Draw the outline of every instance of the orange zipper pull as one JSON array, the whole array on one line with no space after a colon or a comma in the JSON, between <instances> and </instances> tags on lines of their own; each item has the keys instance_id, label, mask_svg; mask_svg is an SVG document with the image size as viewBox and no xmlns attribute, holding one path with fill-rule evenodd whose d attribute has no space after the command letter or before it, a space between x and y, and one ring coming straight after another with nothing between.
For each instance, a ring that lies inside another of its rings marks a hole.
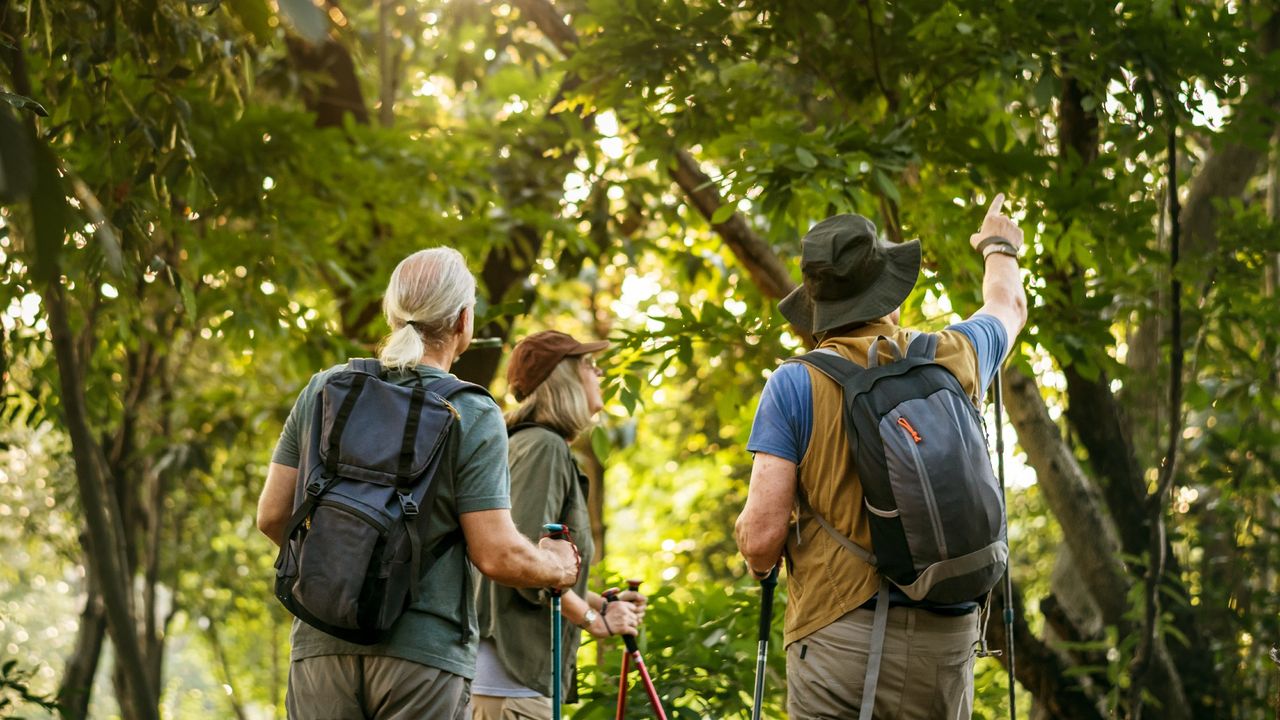
<instances>
[{"instance_id":1,"label":"orange zipper pull","mask_svg":"<svg viewBox=\"0 0 1280 720\"><path fill-rule=\"evenodd\" d=\"M920 443L922 439L918 433L904 417L899 417L896 423L908 432L916 444Z\"/></svg>"}]
</instances>

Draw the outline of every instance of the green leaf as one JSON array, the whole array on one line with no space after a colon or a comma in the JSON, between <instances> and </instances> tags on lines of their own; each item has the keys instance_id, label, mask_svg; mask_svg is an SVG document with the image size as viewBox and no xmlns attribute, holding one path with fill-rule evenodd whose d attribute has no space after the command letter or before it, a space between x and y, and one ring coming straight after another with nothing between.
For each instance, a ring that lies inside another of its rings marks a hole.
<instances>
[{"instance_id":1,"label":"green leaf","mask_svg":"<svg viewBox=\"0 0 1280 720\"><path fill-rule=\"evenodd\" d=\"M226 0L230 11L254 37L260 43L267 43L271 38L271 29L269 23L270 10L265 0Z\"/></svg>"},{"instance_id":2,"label":"green leaf","mask_svg":"<svg viewBox=\"0 0 1280 720\"><path fill-rule=\"evenodd\" d=\"M596 458L602 462L607 458L610 448L610 443L608 434L602 426L596 426L592 430L590 439L592 450L596 456Z\"/></svg>"},{"instance_id":3,"label":"green leaf","mask_svg":"<svg viewBox=\"0 0 1280 720\"><path fill-rule=\"evenodd\" d=\"M330 23L327 15L311 0L277 0L280 13L293 29L305 39L314 44L320 44L326 40Z\"/></svg>"},{"instance_id":4,"label":"green leaf","mask_svg":"<svg viewBox=\"0 0 1280 720\"><path fill-rule=\"evenodd\" d=\"M183 276L177 274L177 279L182 300L183 308L189 322L194 323L197 316L197 304L195 295L191 283Z\"/></svg>"},{"instance_id":5,"label":"green leaf","mask_svg":"<svg viewBox=\"0 0 1280 720\"><path fill-rule=\"evenodd\" d=\"M733 216L736 210L734 204L726 202L716 209L710 220L711 225L717 225L725 222Z\"/></svg>"},{"instance_id":6,"label":"green leaf","mask_svg":"<svg viewBox=\"0 0 1280 720\"><path fill-rule=\"evenodd\" d=\"M876 185L884 194L888 198L896 204L900 203L901 199L897 188L888 175L878 168L873 171L873 178Z\"/></svg>"},{"instance_id":7,"label":"green leaf","mask_svg":"<svg viewBox=\"0 0 1280 720\"><path fill-rule=\"evenodd\" d=\"M0 99L19 109L27 109L41 117L49 117L48 111L38 102L31 98L21 95L4 91L0 91Z\"/></svg>"},{"instance_id":8,"label":"green leaf","mask_svg":"<svg viewBox=\"0 0 1280 720\"><path fill-rule=\"evenodd\" d=\"M476 327L483 327L500 318L507 317L514 317L525 313L525 303L523 299L518 299L494 306L490 306L484 311L483 316L476 321Z\"/></svg>"},{"instance_id":9,"label":"green leaf","mask_svg":"<svg viewBox=\"0 0 1280 720\"><path fill-rule=\"evenodd\" d=\"M818 161L816 157L806 148L797 146L795 149L795 154L801 165L807 169L812 169L817 167Z\"/></svg>"}]
</instances>

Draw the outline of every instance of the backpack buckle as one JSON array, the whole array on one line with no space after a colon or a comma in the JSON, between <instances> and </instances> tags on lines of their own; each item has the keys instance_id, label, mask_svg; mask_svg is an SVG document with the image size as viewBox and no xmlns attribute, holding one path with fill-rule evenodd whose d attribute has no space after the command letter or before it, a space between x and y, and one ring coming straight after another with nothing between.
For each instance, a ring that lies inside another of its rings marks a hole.
<instances>
[{"instance_id":1,"label":"backpack buckle","mask_svg":"<svg viewBox=\"0 0 1280 720\"><path fill-rule=\"evenodd\" d=\"M398 496L405 516L412 517L419 515L419 506L410 495L401 492Z\"/></svg>"},{"instance_id":2,"label":"backpack buckle","mask_svg":"<svg viewBox=\"0 0 1280 720\"><path fill-rule=\"evenodd\" d=\"M323 475L307 485L306 490L307 494L313 497L317 497L322 493L329 483L329 478Z\"/></svg>"}]
</instances>

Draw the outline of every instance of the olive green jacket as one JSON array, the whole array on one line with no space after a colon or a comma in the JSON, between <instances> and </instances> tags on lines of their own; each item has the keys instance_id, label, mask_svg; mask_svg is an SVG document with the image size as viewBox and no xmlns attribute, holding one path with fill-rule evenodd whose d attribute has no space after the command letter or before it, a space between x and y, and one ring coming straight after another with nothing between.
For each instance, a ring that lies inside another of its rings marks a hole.
<instances>
[{"instance_id":1,"label":"olive green jacket","mask_svg":"<svg viewBox=\"0 0 1280 720\"><path fill-rule=\"evenodd\" d=\"M581 570L574 591L585 600L590 566L594 553L587 502L587 482L578 469L567 442L558 434L542 426L517 429L509 438L512 516L517 528L535 543L542 536L544 523L562 523L569 526L582 558ZM547 697L551 696L551 667L552 663L550 597L546 590L509 588L483 578L478 589L477 608L481 638L492 638L503 667L517 681ZM568 703L576 701L576 657L582 631L566 619L563 623L562 646L562 693Z\"/></svg>"}]
</instances>

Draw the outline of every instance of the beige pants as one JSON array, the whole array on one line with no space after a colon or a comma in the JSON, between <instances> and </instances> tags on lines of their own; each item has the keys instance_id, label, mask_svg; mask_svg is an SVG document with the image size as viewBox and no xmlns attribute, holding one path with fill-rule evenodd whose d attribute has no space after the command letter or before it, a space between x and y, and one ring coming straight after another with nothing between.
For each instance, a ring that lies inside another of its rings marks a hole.
<instances>
[{"instance_id":1,"label":"beige pants","mask_svg":"<svg viewBox=\"0 0 1280 720\"><path fill-rule=\"evenodd\" d=\"M552 700L546 697L514 698L474 695L471 699L472 720L550 720L552 716Z\"/></svg>"},{"instance_id":2,"label":"beige pants","mask_svg":"<svg viewBox=\"0 0 1280 720\"><path fill-rule=\"evenodd\" d=\"M890 609L874 711L875 720L968 720L972 714L974 646L978 639L978 613L957 617L940 616L924 610L896 607ZM829 719L856 719L859 715L874 615L873 610L861 609L848 613L830 625L787 647L788 710L791 720Z\"/></svg>"},{"instance_id":3,"label":"beige pants","mask_svg":"<svg viewBox=\"0 0 1280 720\"><path fill-rule=\"evenodd\" d=\"M470 684L465 678L442 670L399 658L355 655L331 655L295 660L290 666L286 705L289 720L420 720L427 718L442 720L465 720Z\"/></svg>"}]
</instances>

